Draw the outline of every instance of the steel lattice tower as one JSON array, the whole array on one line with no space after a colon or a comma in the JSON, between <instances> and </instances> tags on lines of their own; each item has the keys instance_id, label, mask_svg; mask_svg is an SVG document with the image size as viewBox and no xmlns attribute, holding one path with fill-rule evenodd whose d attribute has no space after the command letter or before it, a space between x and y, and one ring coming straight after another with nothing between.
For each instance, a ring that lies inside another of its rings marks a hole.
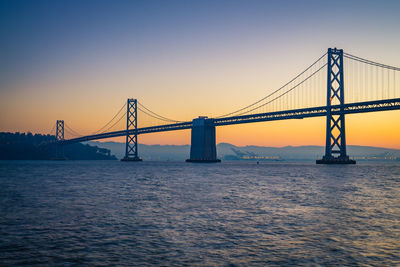
<instances>
[{"instance_id":1,"label":"steel lattice tower","mask_svg":"<svg viewBox=\"0 0 400 267\"><path fill-rule=\"evenodd\" d=\"M56 159L65 159L64 154L64 147L61 142L64 141L64 120L57 120L56 125Z\"/></svg>"},{"instance_id":2,"label":"steel lattice tower","mask_svg":"<svg viewBox=\"0 0 400 267\"><path fill-rule=\"evenodd\" d=\"M135 99L128 99L127 102L127 115L126 142L126 150L125 157L120 160L125 161L141 161L141 160L138 156L137 133L137 100Z\"/></svg>"},{"instance_id":3,"label":"steel lattice tower","mask_svg":"<svg viewBox=\"0 0 400 267\"><path fill-rule=\"evenodd\" d=\"M355 160L350 160L346 152L345 122L344 101L344 83L343 60L343 49L329 48L327 53L328 57L327 68L327 109L326 132L326 139L325 156L323 156L322 160L317 160L317 163L321 164L355 164ZM340 112L332 112L332 105L340 105Z\"/></svg>"}]
</instances>

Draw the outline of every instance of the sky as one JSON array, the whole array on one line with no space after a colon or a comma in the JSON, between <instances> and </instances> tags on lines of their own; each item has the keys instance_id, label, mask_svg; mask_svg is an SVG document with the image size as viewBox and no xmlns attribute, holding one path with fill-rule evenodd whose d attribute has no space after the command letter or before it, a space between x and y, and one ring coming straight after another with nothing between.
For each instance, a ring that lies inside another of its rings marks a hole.
<instances>
[{"instance_id":1,"label":"sky","mask_svg":"<svg viewBox=\"0 0 400 267\"><path fill-rule=\"evenodd\" d=\"M154 112L169 118L186 121L203 115L211 117L233 111L256 101L284 84L332 47L342 48L346 52L392 66L400 66L400 1L172 1L12 1L2 0L0 7L0 131L19 132L49 133L58 119L63 119L72 128L82 134L92 133L111 119L128 98L136 98ZM285 146L290 145L325 145L325 117L308 119L269 122L217 127L217 142L227 142L239 145ZM347 144L400 148L400 110L346 116ZM148 144L190 144L190 130L141 135L138 142Z\"/></svg>"}]
</instances>

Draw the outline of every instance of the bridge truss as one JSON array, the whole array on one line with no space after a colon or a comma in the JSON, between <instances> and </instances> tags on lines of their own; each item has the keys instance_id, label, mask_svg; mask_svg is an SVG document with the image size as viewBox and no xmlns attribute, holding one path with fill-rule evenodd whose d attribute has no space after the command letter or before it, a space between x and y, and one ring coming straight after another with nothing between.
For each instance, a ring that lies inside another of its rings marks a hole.
<instances>
[{"instance_id":1,"label":"bridge truss","mask_svg":"<svg viewBox=\"0 0 400 267\"><path fill-rule=\"evenodd\" d=\"M326 116L326 138L325 155L320 163L353 163L346 154L345 115L349 114L395 110L400 110L400 93L399 78L395 80L400 68L386 65L358 57L344 52L340 49L331 49L303 71L281 87L256 102L229 113L209 119L204 119L207 125L219 126L281 120ZM109 122L93 134L81 135L65 124L65 129L73 138L64 139L64 121L57 121L56 134L57 147L74 143L115 137L126 136L126 151L125 160L134 161L140 160L137 148L137 136L144 134L189 129L193 129L193 121L182 121L170 119L153 112L135 99L128 99L127 102ZM121 123L126 117L126 130L110 131ZM344 75L344 64L351 75ZM322 73L326 67L327 73L325 82ZM126 105L127 113L121 113ZM212 138L201 134L202 138ZM349 100L345 103L345 94ZM327 94L321 94L325 89ZM140 127L137 126L140 120ZM351 79L347 77L355 76Z\"/></svg>"}]
</instances>

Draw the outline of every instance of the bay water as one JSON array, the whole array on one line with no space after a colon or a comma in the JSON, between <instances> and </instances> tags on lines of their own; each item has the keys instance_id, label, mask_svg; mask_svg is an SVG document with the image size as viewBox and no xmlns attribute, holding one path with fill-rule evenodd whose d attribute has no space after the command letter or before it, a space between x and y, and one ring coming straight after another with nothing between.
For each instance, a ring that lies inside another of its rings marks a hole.
<instances>
[{"instance_id":1,"label":"bay water","mask_svg":"<svg viewBox=\"0 0 400 267\"><path fill-rule=\"evenodd\" d=\"M0 161L0 266L254 266L400 266L400 162L386 163L360 162L356 165L342 166L317 165L312 162L226 162L215 164L198 164L178 162L63 161Z\"/></svg>"}]
</instances>

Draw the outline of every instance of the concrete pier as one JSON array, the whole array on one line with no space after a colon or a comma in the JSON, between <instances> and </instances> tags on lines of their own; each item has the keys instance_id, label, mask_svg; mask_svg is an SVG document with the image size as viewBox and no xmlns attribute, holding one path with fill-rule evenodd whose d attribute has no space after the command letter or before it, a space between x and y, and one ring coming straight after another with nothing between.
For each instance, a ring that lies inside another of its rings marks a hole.
<instances>
[{"instance_id":1,"label":"concrete pier","mask_svg":"<svg viewBox=\"0 0 400 267\"><path fill-rule=\"evenodd\" d=\"M142 159L138 157L125 157L120 160L122 161L142 161Z\"/></svg>"},{"instance_id":2,"label":"concrete pier","mask_svg":"<svg viewBox=\"0 0 400 267\"><path fill-rule=\"evenodd\" d=\"M323 158L319 160L316 160L316 164L356 164L356 161L354 160L349 158L348 156L344 157L329 157L323 156Z\"/></svg>"},{"instance_id":3,"label":"concrete pier","mask_svg":"<svg viewBox=\"0 0 400 267\"><path fill-rule=\"evenodd\" d=\"M217 159L216 150L216 142L214 120L206 117L200 117L193 120L192 128L191 133L191 141L190 158L185 161L187 162L206 163L221 162Z\"/></svg>"}]
</instances>

